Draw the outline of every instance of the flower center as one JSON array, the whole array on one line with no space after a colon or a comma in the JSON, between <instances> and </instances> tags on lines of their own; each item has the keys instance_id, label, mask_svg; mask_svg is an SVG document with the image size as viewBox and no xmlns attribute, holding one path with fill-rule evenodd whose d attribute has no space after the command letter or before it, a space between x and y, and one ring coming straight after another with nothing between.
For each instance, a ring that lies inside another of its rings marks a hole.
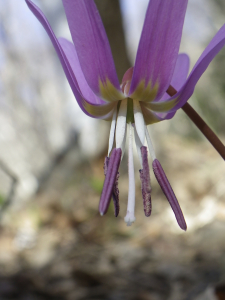
<instances>
[{"instance_id":1,"label":"flower center","mask_svg":"<svg viewBox=\"0 0 225 300\"><path fill-rule=\"evenodd\" d=\"M105 180L99 206L100 213L101 215L105 214L108 208L111 198L113 198L115 214L116 218L119 213L119 192L118 185L119 171L118 173L119 166L124 154L126 141L127 129L128 128L129 143L128 160L128 175L129 179L128 200L126 215L124 219L129 227L135 220L135 181L133 155L133 135L134 135L139 159L141 166L140 175L142 195L144 208L145 216L149 217L151 214L151 191L150 178L147 147L144 146L146 138L153 163L153 167L155 175L174 212L177 219L178 223L182 229L186 230L186 226L181 209L180 208L177 200L162 168L156 157L152 143L144 120L141 106L139 100L128 98L133 72L133 68L131 68L126 71L122 80L121 89L127 98L124 99L118 102L118 104L114 109L111 125L109 140L108 158L107 156L104 166ZM115 139L116 146L113 150L114 140Z\"/></svg>"}]
</instances>

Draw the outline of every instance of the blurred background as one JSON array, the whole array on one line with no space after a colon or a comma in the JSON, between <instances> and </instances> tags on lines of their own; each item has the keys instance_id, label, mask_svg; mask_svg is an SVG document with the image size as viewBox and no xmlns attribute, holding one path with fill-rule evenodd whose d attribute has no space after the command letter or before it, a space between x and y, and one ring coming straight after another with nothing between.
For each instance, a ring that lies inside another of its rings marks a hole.
<instances>
[{"instance_id":1,"label":"blurred background","mask_svg":"<svg viewBox=\"0 0 225 300\"><path fill-rule=\"evenodd\" d=\"M153 211L150 218L144 217L139 176L139 164L135 156L136 192L136 222L129 228L123 221L126 211L128 182L127 171L127 153L121 163L119 184L121 208L119 217L115 219L112 206L104 217L99 217L98 204L104 178L103 163L107 150L110 123L88 118L79 108L67 82L58 59L45 31L27 7L25 1L11 0L0 0L0 239L0 300L88 299L181 300L225 299L225 195L225 170L223 160L181 110L170 120L149 127L158 158L161 162L178 198L187 222L188 232L181 232L170 208L151 171ZM134 62L148 0L96 0L111 46L120 81L125 72ZM189 54L192 68L213 36L225 22L225 4L223 0L189 0L180 51ZM225 49L223 49L199 81L194 94L189 102L225 143ZM35 0L36 4L44 11L57 36L71 38L61 1Z\"/></svg>"}]
</instances>

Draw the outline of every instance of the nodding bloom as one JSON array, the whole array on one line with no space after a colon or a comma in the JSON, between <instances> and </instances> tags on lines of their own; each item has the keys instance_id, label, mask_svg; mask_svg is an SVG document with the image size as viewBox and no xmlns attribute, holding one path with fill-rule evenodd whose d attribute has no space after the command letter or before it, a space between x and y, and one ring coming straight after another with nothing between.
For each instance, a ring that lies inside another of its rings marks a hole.
<instances>
[{"instance_id":1,"label":"nodding bloom","mask_svg":"<svg viewBox=\"0 0 225 300\"><path fill-rule=\"evenodd\" d=\"M188 77L189 59L186 54L178 54L181 38L184 19L188 0L151 0L148 6L134 67L126 71L121 84L119 83L114 64L109 44L100 16L93 0L62 0L65 10L72 38L73 43L63 38L57 39L45 16L39 8L29 0L25 0L29 8L41 23L49 36L56 51L78 104L84 113L91 117L111 121L108 154L104 163L105 180L99 206L100 215L104 215L107 211L111 198L113 198L116 217L119 212L118 170L124 153L126 134L129 138L129 152L128 159L129 187L127 212L125 218L126 225L131 225L135 220L135 183L132 142L134 135L141 167L140 176L145 216L151 216L151 189L147 147L145 145L145 138L153 163L153 170L157 180L169 202L173 210L178 223L184 231L187 227L180 206L159 161L157 160L147 128L147 125L170 119L175 115L176 111L184 105L191 96L199 79L212 60L225 44L225 25L219 30L201 55ZM178 92L171 98L166 92L171 84Z\"/></svg>"}]
</instances>

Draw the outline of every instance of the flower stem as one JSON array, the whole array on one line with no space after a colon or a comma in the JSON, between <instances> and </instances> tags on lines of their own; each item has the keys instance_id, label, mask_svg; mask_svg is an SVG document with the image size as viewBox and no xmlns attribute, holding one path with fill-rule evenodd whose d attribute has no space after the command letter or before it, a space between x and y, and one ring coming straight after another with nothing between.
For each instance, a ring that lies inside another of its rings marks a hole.
<instances>
[{"instance_id":1,"label":"flower stem","mask_svg":"<svg viewBox=\"0 0 225 300\"><path fill-rule=\"evenodd\" d=\"M186 103L182 108L183 110L193 122L199 129L202 133L208 140L221 156L225 161L225 147L218 137L193 108L189 103ZM167 91L167 93L171 96L173 96L178 92L170 85Z\"/></svg>"}]
</instances>

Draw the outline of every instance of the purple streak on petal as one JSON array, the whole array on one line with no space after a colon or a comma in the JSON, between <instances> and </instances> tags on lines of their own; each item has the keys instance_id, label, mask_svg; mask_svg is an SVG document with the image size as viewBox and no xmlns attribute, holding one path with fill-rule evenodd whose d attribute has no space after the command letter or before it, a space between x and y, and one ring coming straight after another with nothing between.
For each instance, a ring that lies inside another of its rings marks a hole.
<instances>
[{"instance_id":1,"label":"purple streak on petal","mask_svg":"<svg viewBox=\"0 0 225 300\"><path fill-rule=\"evenodd\" d=\"M87 81L92 90L99 96L99 77L103 83L108 78L115 87L120 91L120 87L114 63L106 33L96 6L93 0L63 0L63 3L72 37L77 53L82 70Z\"/></svg>"},{"instance_id":2,"label":"purple streak on petal","mask_svg":"<svg viewBox=\"0 0 225 300\"><path fill-rule=\"evenodd\" d=\"M176 95L170 98L170 99L174 99L178 97L178 103L174 108L170 110L170 112L174 112L180 108L186 103L193 93L196 85L198 81L207 68L210 63L213 59L224 46L225 44L225 26L224 24L211 41L202 54L195 65L186 82L182 88L180 89Z\"/></svg>"},{"instance_id":3,"label":"purple streak on petal","mask_svg":"<svg viewBox=\"0 0 225 300\"><path fill-rule=\"evenodd\" d=\"M80 90L82 94L85 99L88 99L89 102L93 104L104 104L107 103L95 95L89 86L85 78L79 62L77 54L74 45L69 41L63 38L59 38L58 40L64 52L71 67L80 89Z\"/></svg>"},{"instance_id":4,"label":"purple streak on petal","mask_svg":"<svg viewBox=\"0 0 225 300\"><path fill-rule=\"evenodd\" d=\"M181 229L186 231L187 228L185 220L182 212L176 197L170 184L162 167L160 163L156 158L153 162L153 170L156 178L162 190L169 202L174 213L178 223Z\"/></svg>"},{"instance_id":5,"label":"purple streak on petal","mask_svg":"<svg viewBox=\"0 0 225 300\"><path fill-rule=\"evenodd\" d=\"M93 117L95 118L96 117L88 113L85 109L83 105L83 98L78 84L71 67L69 62L62 48L53 31L48 21L42 12L33 2L29 0L25 0L29 8L37 18L40 22L46 31L50 38L59 58L66 76L69 83L77 101L79 105L83 112L89 116ZM89 102L86 98L85 101Z\"/></svg>"},{"instance_id":6,"label":"purple streak on petal","mask_svg":"<svg viewBox=\"0 0 225 300\"><path fill-rule=\"evenodd\" d=\"M146 86L151 81L153 85L158 81L159 85L158 93L156 99L160 99L166 91L171 81L176 62L179 49L183 24L188 0L151 0L148 6L145 19L134 68L134 72L131 85L130 94L134 92L140 81L144 79Z\"/></svg>"},{"instance_id":7,"label":"purple streak on petal","mask_svg":"<svg viewBox=\"0 0 225 300\"><path fill-rule=\"evenodd\" d=\"M99 211L101 215L103 215L107 212L110 201L112 196L113 190L117 177L117 175L120 163L122 152L122 151L119 147L119 149L114 148L110 157L108 167L105 163L106 175L101 196L99 206Z\"/></svg>"},{"instance_id":8,"label":"purple streak on petal","mask_svg":"<svg viewBox=\"0 0 225 300\"><path fill-rule=\"evenodd\" d=\"M190 60L188 55L184 53L180 54L179 53L177 60L175 68L171 82L171 85L178 91L184 84L187 78L187 77L189 70L190 64ZM162 119L170 119L175 115L176 111L175 112L169 113L156 113L156 115ZM171 98L166 92L161 99L158 101L165 101Z\"/></svg>"},{"instance_id":9,"label":"purple streak on petal","mask_svg":"<svg viewBox=\"0 0 225 300\"><path fill-rule=\"evenodd\" d=\"M119 214L120 207L119 204L119 191L118 186L119 172L117 172L116 180L115 181L112 194L114 206L114 212L116 218ZM104 174L106 177L107 172L110 159L109 157L105 157L104 166Z\"/></svg>"},{"instance_id":10,"label":"purple streak on petal","mask_svg":"<svg viewBox=\"0 0 225 300\"><path fill-rule=\"evenodd\" d=\"M145 216L148 217L151 215L152 206L151 201L151 194L150 175L149 168L147 151L147 147L143 146L141 148L141 153L142 159L143 169L139 170L140 174L141 183L141 187L143 200L143 204L144 208Z\"/></svg>"}]
</instances>

